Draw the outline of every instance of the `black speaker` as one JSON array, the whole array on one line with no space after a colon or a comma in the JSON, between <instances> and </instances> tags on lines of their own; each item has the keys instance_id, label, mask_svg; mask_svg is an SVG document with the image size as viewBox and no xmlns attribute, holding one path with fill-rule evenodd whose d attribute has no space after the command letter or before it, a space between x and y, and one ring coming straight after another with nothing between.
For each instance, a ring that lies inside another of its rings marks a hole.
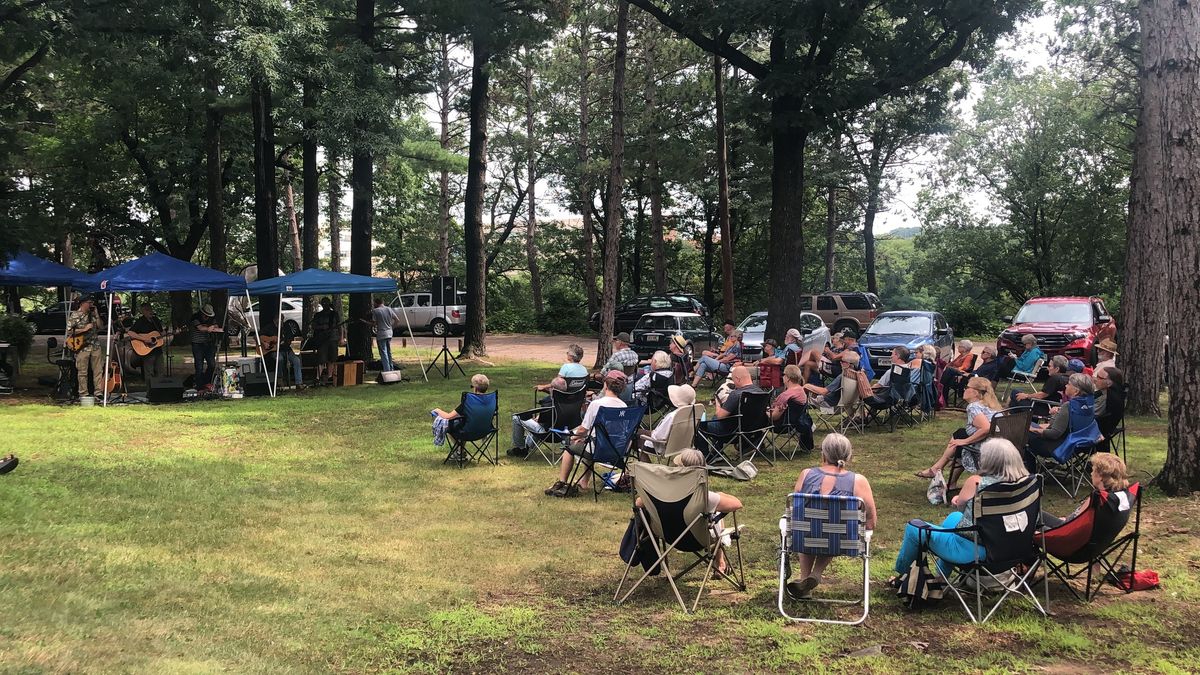
<instances>
[{"instance_id":1,"label":"black speaker","mask_svg":"<svg viewBox=\"0 0 1200 675\"><path fill-rule=\"evenodd\" d=\"M452 276L434 276L431 286L432 302L434 306L451 305L457 304L457 278Z\"/></svg>"},{"instance_id":2,"label":"black speaker","mask_svg":"<svg viewBox=\"0 0 1200 675\"><path fill-rule=\"evenodd\" d=\"M241 383L245 397L264 396L269 395L268 381L265 375L257 373L249 373L243 375L241 379Z\"/></svg>"},{"instance_id":3,"label":"black speaker","mask_svg":"<svg viewBox=\"0 0 1200 675\"><path fill-rule=\"evenodd\" d=\"M182 401L185 389L185 377L148 377L148 400L152 403L173 403Z\"/></svg>"}]
</instances>

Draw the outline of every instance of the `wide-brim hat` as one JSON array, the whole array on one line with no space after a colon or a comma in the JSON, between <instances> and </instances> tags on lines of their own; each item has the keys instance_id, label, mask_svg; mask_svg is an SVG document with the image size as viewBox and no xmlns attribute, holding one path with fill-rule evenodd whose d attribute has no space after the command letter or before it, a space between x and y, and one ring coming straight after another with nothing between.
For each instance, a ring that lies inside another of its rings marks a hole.
<instances>
[{"instance_id":1,"label":"wide-brim hat","mask_svg":"<svg viewBox=\"0 0 1200 675\"><path fill-rule=\"evenodd\" d=\"M1118 355L1117 344L1115 341L1109 338L1105 338L1097 344L1097 348L1111 353L1114 355Z\"/></svg>"},{"instance_id":2,"label":"wide-brim hat","mask_svg":"<svg viewBox=\"0 0 1200 675\"><path fill-rule=\"evenodd\" d=\"M686 350L687 344L686 338L681 335L672 335L672 341L682 350Z\"/></svg>"},{"instance_id":3,"label":"wide-brim hat","mask_svg":"<svg viewBox=\"0 0 1200 675\"><path fill-rule=\"evenodd\" d=\"M689 385L686 384L682 385L669 385L667 391L669 400L674 406L679 407L693 405L696 399L696 391Z\"/></svg>"},{"instance_id":4,"label":"wide-brim hat","mask_svg":"<svg viewBox=\"0 0 1200 675\"><path fill-rule=\"evenodd\" d=\"M201 314L210 317L215 316L215 310L211 304L204 304L201 309Z\"/></svg>"}]
</instances>

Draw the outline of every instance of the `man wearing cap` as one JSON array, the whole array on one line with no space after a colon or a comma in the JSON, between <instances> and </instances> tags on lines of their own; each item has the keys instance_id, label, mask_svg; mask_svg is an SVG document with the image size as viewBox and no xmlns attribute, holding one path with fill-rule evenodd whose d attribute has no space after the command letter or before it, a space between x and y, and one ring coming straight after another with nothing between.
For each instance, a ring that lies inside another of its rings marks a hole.
<instances>
[{"instance_id":1,"label":"man wearing cap","mask_svg":"<svg viewBox=\"0 0 1200 675\"><path fill-rule=\"evenodd\" d=\"M558 497L573 497L578 495L580 490L590 488L591 473L590 468L584 472L577 484L568 483L577 456L587 464L585 456L590 433L600 409L605 407L624 408L628 406L620 397L628 385L628 379L622 370L613 369L603 375L601 393L592 400L586 411L581 424L573 431L570 448L562 453L559 479L549 488L544 491L546 495Z\"/></svg>"},{"instance_id":2,"label":"man wearing cap","mask_svg":"<svg viewBox=\"0 0 1200 675\"><path fill-rule=\"evenodd\" d=\"M617 370L623 371L627 368L635 368L639 362L639 358L636 352L630 348L631 338L627 332L621 332L612 337L613 347L613 352L602 368L602 372Z\"/></svg>"},{"instance_id":3,"label":"man wearing cap","mask_svg":"<svg viewBox=\"0 0 1200 675\"><path fill-rule=\"evenodd\" d=\"M708 351L698 362L695 374L691 384L693 388L697 387L706 374L711 372L718 375L730 372L735 362L740 361L742 356L742 340L743 334L740 329L734 329L730 335L733 343L718 356L710 356Z\"/></svg>"},{"instance_id":4,"label":"man wearing cap","mask_svg":"<svg viewBox=\"0 0 1200 675\"><path fill-rule=\"evenodd\" d=\"M1115 368L1117 367L1116 357L1118 356L1117 345L1111 338L1105 338L1097 344L1097 352L1098 362L1095 367L1094 372L1098 372L1102 369Z\"/></svg>"},{"instance_id":5,"label":"man wearing cap","mask_svg":"<svg viewBox=\"0 0 1200 675\"><path fill-rule=\"evenodd\" d=\"M652 453L656 453L658 444L664 447L676 414L681 409L685 408L690 412L692 407L695 403L695 390L689 385L683 385L670 385L667 390L669 402L675 407L663 416L653 430L642 429L638 431L640 448Z\"/></svg>"},{"instance_id":6,"label":"man wearing cap","mask_svg":"<svg viewBox=\"0 0 1200 675\"><path fill-rule=\"evenodd\" d=\"M75 351L75 363L77 370L78 396L86 396L100 389L99 385L92 389L89 373L90 367L95 382L99 382L103 376L101 353L97 340L99 325L99 317L91 297L84 296L80 301L77 309L69 315L66 326L69 335L81 337L82 343L79 349Z\"/></svg>"},{"instance_id":7,"label":"man wearing cap","mask_svg":"<svg viewBox=\"0 0 1200 675\"><path fill-rule=\"evenodd\" d=\"M858 335L853 329L847 328L842 333L844 348L843 355L848 351L852 351L859 354L859 360L858 369L865 373L868 380L875 379L875 373L871 364L871 360L866 348L858 343L857 339Z\"/></svg>"},{"instance_id":8,"label":"man wearing cap","mask_svg":"<svg viewBox=\"0 0 1200 675\"><path fill-rule=\"evenodd\" d=\"M803 352L802 336L799 330L795 328L789 328L785 334L784 341L784 353L780 355L786 360L789 352L799 355Z\"/></svg>"},{"instance_id":9,"label":"man wearing cap","mask_svg":"<svg viewBox=\"0 0 1200 675\"><path fill-rule=\"evenodd\" d=\"M192 315L189 323L190 329L190 340L194 362L195 381L193 385L195 389L209 388L216 369L216 358L218 334L223 332L221 327L217 324L214 309L211 304L204 304L198 312Z\"/></svg>"}]
</instances>

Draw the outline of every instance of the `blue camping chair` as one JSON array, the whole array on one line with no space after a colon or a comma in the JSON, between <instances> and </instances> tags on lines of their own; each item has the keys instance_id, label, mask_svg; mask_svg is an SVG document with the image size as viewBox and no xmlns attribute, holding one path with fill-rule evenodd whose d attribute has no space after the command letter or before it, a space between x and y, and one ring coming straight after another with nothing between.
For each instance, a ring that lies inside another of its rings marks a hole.
<instances>
[{"instance_id":1,"label":"blue camping chair","mask_svg":"<svg viewBox=\"0 0 1200 675\"><path fill-rule=\"evenodd\" d=\"M794 493L788 496L788 510L780 520L781 537L778 600L778 608L782 616L792 621L854 625L865 622L869 612L869 547L871 532L864 527L865 507L861 497ZM798 554L806 554L822 556L842 556L861 560L863 568L861 599L806 599L805 601L842 605L862 605L862 615L853 620L844 620L813 618L792 615L785 609L786 585L790 568L790 557Z\"/></svg>"},{"instance_id":2,"label":"blue camping chair","mask_svg":"<svg viewBox=\"0 0 1200 675\"><path fill-rule=\"evenodd\" d=\"M924 418L932 418L936 409L937 397L935 385L937 364L929 360L923 360L919 383L917 387L917 400Z\"/></svg>"},{"instance_id":3,"label":"blue camping chair","mask_svg":"<svg viewBox=\"0 0 1200 675\"><path fill-rule=\"evenodd\" d=\"M1096 450L1102 436L1094 416L1094 396L1082 395L1071 399L1069 403L1069 433L1049 458L1034 454L1037 471L1055 482L1072 498L1076 497L1081 487L1089 481L1090 477L1089 465L1091 456Z\"/></svg>"},{"instance_id":4,"label":"blue camping chair","mask_svg":"<svg viewBox=\"0 0 1200 675\"><path fill-rule=\"evenodd\" d=\"M493 465L498 465L499 453L499 445L497 440L498 424L498 391L483 394L468 392L462 394L460 405L462 424L452 424L446 432L451 441L449 453L443 463L457 463L460 468L470 461L486 460Z\"/></svg>"},{"instance_id":5,"label":"blue camping chair","mask_svg":"<svg viewBox=\"0 0 1200 675\"><path fill-rule=\"evenodd\" d=\"M916 421L912 416L911 411L915 394L915 387L912 377L912 368L893 364L887 390L866 400L870 415L867 423L874 422L882 426L889 426L890 431L894 431L899 420L906 419L915 425Z\"/></svg>"},{"instance_id":6,"label":"blue camping chair","mask_svg":"<svg viewBox=\"0 0 1200 675\"><path fill-rule=\"evenodd\" d=\"M569 446L567 450L578 458L573 467L569 485L577 485L589 471L595 476L592 482L595 501L603 487L616 490L616 471L623 473L627 470L628 459L633 449L638 427L645 410L640 407L628 407L624 408L606 407L599 409L587 440L580 446ZM610 471L602 473L601 466L610 467Z\"/></svg>"}]
</instances>

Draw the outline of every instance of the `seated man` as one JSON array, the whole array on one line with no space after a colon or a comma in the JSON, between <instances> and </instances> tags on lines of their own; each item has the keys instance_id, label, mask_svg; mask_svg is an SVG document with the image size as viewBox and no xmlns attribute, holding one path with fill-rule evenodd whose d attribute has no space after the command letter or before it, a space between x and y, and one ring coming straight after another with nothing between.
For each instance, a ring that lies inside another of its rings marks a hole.
<instances>
[{"instance_id":1,"label":"seated man","mask_svg":"<svg viewBox=\"0 0 1200 675\"><path fill-rule=\"evenodd\" d=\"M507 452L507 456L525 457L533 440L533 435L547 433L546 425L551 422L552 411L538 409L512 414L512 446ZM556 376L548 386L549 390L563 392L567 391L567 381L561 376ZM539 409L550 408L553 404L552 394L544 397L538 401Z\"/></svg>"},{"instance_id":2,"label":"seated man","mask_svg":"<svg viewBox=\"0 0 1200 675\"><path fill-rule=\"evenodd\" d=\"M706 457L711 457L713 452L727 443L736 435L737 426L734 420L729 418L738 414L742 395L748 392L758 392L762 391L753 383L748 368L739 365L733 367L730 373L733 388L718 406L715 419L702 422L698 425L698 432L694 439L695 446L705 453ZM718 447L709 444L709 438L713 438Z\"/></svg>"},{"instance_id":3,"label":"seated man","mask_svg":"<svg viewBox=\"0 0 1200 675\"><path fill-rule=\"evenodd\" d=\"M613 352L600 371L600 373L607 373L614 370L624 371L628 368L635 368L640 360L636 352L630 347L631 338L628 332L621 332L612 337Z\"/></svg>"},{"instance_id":4,"label":"seated man","mask_svg":"<svg viewBox=\"0 0 1200 675\"><path fill-rule=\"evenodd\" d=\"M860 396L866 396L871 390L869 380L866 375L860 368L860 358L858 352L847 351L838 359L841 363L841 373L836 377L832 379L828 387L824 387L811 383L807 383L803 386L807 392L815 395L813 403L819 406L834 407L840 405L842 375L850 373L858 380Z\"/></svg>"},{"instance_id":5,"label":"seated man","mask_svg":"<svg viewBox=\"0 0 1200 675\"><path fill-rule=\"evenodd\" d=\"M267 318L264 323L260 335L268 349L264 352L264 361L269 369L268 375L273 376L277 372L275 362L281 353L288 364L292 367L293 383L297 388L303 388L302 366L300 357L292 350L292 341L297 337L297 333L292 322L285 323L283 334L280 340L273 340L279 335L274 318ZM282 363L277 368L287 368ZM282 373L286 376L286 372Z\"/></svg>"},{"instance_id":6,"label":"seated man","mask_svg":"<svg viewBox=\"0 0 1200 675\"><path fill-rule=\"evenodd\" d=\"M783 387L783 369L786 358L786 350L778 350L776 341L770 337L763 341L763 356L757 361L759 386L765 389L777 389Z\"/></svg>"},{"instance_id":7,"label":"seated man","mask_svg":"<svg viewBox=\"0 0 1200 675\"><path fill-rule=\"evenodd\" d=\"M981 377L996 382L999 378L999 373L1000 361L997 357L997 351L994 345L989 344L983 347L981 353L974 369L970 374L971 377ZM965 386L965 382L961 382L962 386Z\"/></svg>"},{"instance_id":8,"label":"seated man","mask_svg":"<svg viewBox=\"0 0 1200 675\"><path fill-rule=\"evenodd\" d=\"M876 375L872 367L867 349L857 342L857 334L853 329L849 328L842 331L842 338L845 351L852 351L858 353L859 357L859 369L864 372L869 380L874 379Z\"/></svg>"},{"instance_id":9,"label":"seated man","mask_svg":"<svg viewBox=\"0 0 1200 675\"><path fill-rule=\"evenodd\" d=\"M1094 372L1104 369L1117 367L1116 358L1118 354L1116 342L1110 338L1104 338L1096 345L1097 363Z\"/></svg>"},{"instance_id":10,"label":"seated man","mask_svg":"<svg viewBox=\"0 0 1200 675\"><path fill-rule=\"evenodd\" d=\"M625 408L627 404L620 398L628 383L628 379L622 370L610 370L603 376L601 392L590 403L580 426L575 429L571 438L571 448L563 452L560 467L559 479L549 488L544 491L546 495L557 497L573 497L578 495L580 490L590 487L590 471L585 473L577 484L573 485L569 483L572 469L577 455L581 455L586 450L590 434L600 408L606 407Z\"/></svg>"},{"instance_id":11,"label":"seated man","mask_svg":"<svg viewBox=\"0 0 1200 675\"><path fill-rule=\"evenodd\" d=\"M701 356L719 357L721 353L727 350L737 341L733 337L733 333L736 328L733 324L728 322L724 324L723 333L726 337L719 350L703 350Z\"/></svg>"},{"instance_id":12,"label":"seated man","mask_svg":"<svg viewBox=\"0 0 1200 675\"><path fill-rule=\"evenodd\" d=\"M891 360L892 365L880 380L881 385L890 385L890 379L893 369L897 366L908 368L912 368L912 364L916 363L916 369L920 368L920 359L909 362L910 352L905 346L898 346L892 349ZM893 390L890 386L878 390L874 395L866 399L867 406L878 409L887 408L897 403ZM909 371L910 382L913 372L920 372L915 369Z\"/></svg>"},{"instance_id":13,"label":"seated man","mask_svg":"<svg viewBox=\"0 0 1200 675\"><path fill-rule=\"evenodd\" d=\"M1050 361L1048 369L1049 374L1041 390L1033 393L1021 391L1014 393L1009 402L1009 407L1024 407L1033 408L1035 412L1046 412L1051 404L1057 404L1063 402L1063 395L1070 375L1068 358L1061 355L1056 355Z\"/></svg>"},{"instance_id":14,"label":"seated man","mask_svg":"<svg viewBox=\"0 0 1200 675\"><path fill-rule=\"evenodd\" d=\"M710 356L707 351L703 357L699 360L692 383L693 388L697 387L706 374L713 373L718 375L730 372L736 361L740 362L742 355L742 330L734 329L730 335L733 341L731 345L717 356Z\"/></svg>"}]
</instances>

